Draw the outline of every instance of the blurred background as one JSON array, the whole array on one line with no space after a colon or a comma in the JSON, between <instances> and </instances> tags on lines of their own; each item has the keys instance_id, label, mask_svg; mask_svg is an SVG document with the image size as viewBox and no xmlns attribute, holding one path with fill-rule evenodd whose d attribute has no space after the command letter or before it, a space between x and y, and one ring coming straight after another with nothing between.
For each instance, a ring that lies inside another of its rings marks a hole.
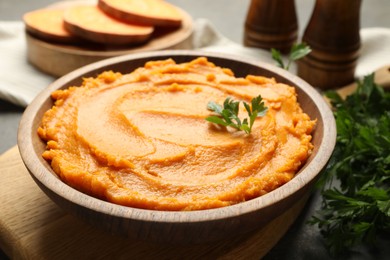
<instances>
[{"instance_id":1,"label":"blurred background","mask_svg":"<svg viewBox=\"0 0 390 260\"><path fill-rule=\"evenodd\" d=\"M205 18L210 20L216 28L224 35L230 39L238 43L242 43L244 28L244 24L248 8L251 0L166 0L180 7L192 15L194 19L199 18ZM361 27L390 27L390 17L389 13L390 7L390 0L363 0L361 8ZM20 20L22 16L25 12L40 8L58 1L50 0L0 0L0 21L9 20ZM299 25L299 35L302 35L304 29L310 17L315 1L316 0L295 0Z\"/></svg>"}]
</instances>

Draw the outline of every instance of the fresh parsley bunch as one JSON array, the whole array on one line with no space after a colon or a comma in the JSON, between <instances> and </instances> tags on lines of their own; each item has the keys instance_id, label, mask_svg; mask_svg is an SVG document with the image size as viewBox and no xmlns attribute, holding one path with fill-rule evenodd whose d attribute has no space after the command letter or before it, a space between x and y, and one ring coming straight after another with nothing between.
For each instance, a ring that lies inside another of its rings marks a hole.
<instances>
[{"instance_id":1,"label":"fresh parsley bunch","mask_svg":"<svg viewBox=\"0 0 390 260\"><path fill-rule=\"evenodd\" d=\"M335 149L319 183L322 188L323 202L321 208L310 222L319 226L332 255L336 255L361 244L374 245L379 234L390 234L390 94L374 83L374 74L364 77L363 82L358 82L358 87L355 93L349 96L344 101L334 90L326 93L334 108L334 114L337 126L337 140Z\"/></svg>"},{"instance_id":2,"label":"fresh parsley bunch","mask_svg":"<svg viewBox=\"0 0 390 260\"><path fill-rule=\"evenodd\" d=\"M223 107L213 101L210 101L207 106L208 109L217 113L218 115L206 117L206 120L213 123L219 124L219 125L232 127L238 130L244 130L247 134L251 133L252 128L256 118L262 116L264 116L268 109L265 106L260 95L251 100L251 105L244 101L243 102L245 108L247 112L249 117L242 120L238 117L239 107L240 101L235 101L228 97L224 100Z\"/></svg>"}]
</instances>

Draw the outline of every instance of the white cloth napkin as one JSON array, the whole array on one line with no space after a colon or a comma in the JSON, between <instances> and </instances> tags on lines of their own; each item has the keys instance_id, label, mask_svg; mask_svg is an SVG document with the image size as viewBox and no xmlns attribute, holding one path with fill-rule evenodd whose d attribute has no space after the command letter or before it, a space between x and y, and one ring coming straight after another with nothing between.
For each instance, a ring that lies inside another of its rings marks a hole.
<instances>
[{"instance_id":1,"label":"white cloth napkin","mask_svg":"<svg viewBox=\"0 0 390 260\"><path fill-rule=\"evenodd\" d=\"M24 32L24 26L22 22L0 22L0 99L6 100L17 105L24 107L28 105L34 98L37 94L55 80L55 78L45 74L34 68L27 60ZM245 47L228 39L218 32L208 20L204 19L198 19L194 22L193 43L194 49L201 49L209 51L227 53L248 57L261 61L275 64L271 57L270 52L262 49ZM382 66L390 64L390 29L386 28L367 28L361 30L361 37L362 45L361 52L355 74L357 78L361 77L374 71ZM293 65L289 70L295 74L296 69Z\"/></svg>"}]
</instances>

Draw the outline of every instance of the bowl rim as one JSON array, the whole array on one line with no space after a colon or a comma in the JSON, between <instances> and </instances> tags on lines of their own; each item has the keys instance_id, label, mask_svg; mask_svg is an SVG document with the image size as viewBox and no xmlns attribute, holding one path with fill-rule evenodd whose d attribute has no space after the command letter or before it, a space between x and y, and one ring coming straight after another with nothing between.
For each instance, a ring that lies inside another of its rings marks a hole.
<instances>
[{"instance_id":1,"label":"bowl rim","mask_svg":"<svg viewBox=\"0 0 390 260\"><path fill-rule=\"evenodd\" d=\"M244 214L249 214L260 209L265 208L291 195L316 178L320 171L327 163L333 151L336 140L336 128L333 114L329 106L319 92L299 77L285 70L268 63L241 56L200 50L164 50L124 55L102 60L79 68L59 78L39 93L26 109L21 118L18 131L18 146L21 157L30 174L37 179L48 189L67 200L94 211L117 217L128 218L135 220L145 221L145 214L148 215L148 221L158 223L190 223L212 221L235 217ZM36 132L33 123L41 104L50 97L51 92L71 80L82 77L85 73L113 64L132 60L149 58L155 60L166 56L185 56L217 58L243 62L269 71L293 82L312 99L315 103L324 122L323 136L316 154L312 159L310 164L306 165L293 179L283 185L283 189L279 188L254 199L225 207L190 211L163 211L128 207L101 200L78 191L57 178L44 167L38 167L41 163L38 157L42 156L35 153L31 155L30 151L34 150L33 136ZM35 116L26 117L31 114ZM75 197L79 198L76 202Z\"/></svg>"}]
</instances>

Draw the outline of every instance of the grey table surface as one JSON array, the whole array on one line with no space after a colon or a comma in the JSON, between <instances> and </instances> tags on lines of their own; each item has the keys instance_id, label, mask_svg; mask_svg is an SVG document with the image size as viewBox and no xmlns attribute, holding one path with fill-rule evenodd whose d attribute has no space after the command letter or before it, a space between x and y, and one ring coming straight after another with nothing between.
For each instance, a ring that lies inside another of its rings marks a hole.
<instances>
[{"instance_id":1,"label":"grey table surface","mask_svg":"<svg viewBox=\"0 0 390 260\"><path fill-rule=\"evenodd\" d=\"M331 259L324 246L321 236L316 228L309 226L306 222L317 208L320 202L319 194L314 193L299 217L284 237L268 254L264 259ZM194 19L199 18L205 18L211 21L215 28L228 38L238 43L242 43L243 38L245 18L251 1L249 0L166 0L187 11ZM6 151L16 145L16 141L18 124L24 109L4 101L0 100L0 154ZM372 27L386 27L390 28L390 0L363 0L361 8L361 28ZM0 0L0 21L20 21L25 12L40 8L55 2L54 0ZM390 253L390 242L387 238L383 238L378 241L378 249L372 251L360 248L356 251L344 259L389 259ZM296 0L296 5L298 18L299 34L301 36L311 15L315 0ZM0 250L0 259L7 258Z\"/></svg>"}]
</instances>

